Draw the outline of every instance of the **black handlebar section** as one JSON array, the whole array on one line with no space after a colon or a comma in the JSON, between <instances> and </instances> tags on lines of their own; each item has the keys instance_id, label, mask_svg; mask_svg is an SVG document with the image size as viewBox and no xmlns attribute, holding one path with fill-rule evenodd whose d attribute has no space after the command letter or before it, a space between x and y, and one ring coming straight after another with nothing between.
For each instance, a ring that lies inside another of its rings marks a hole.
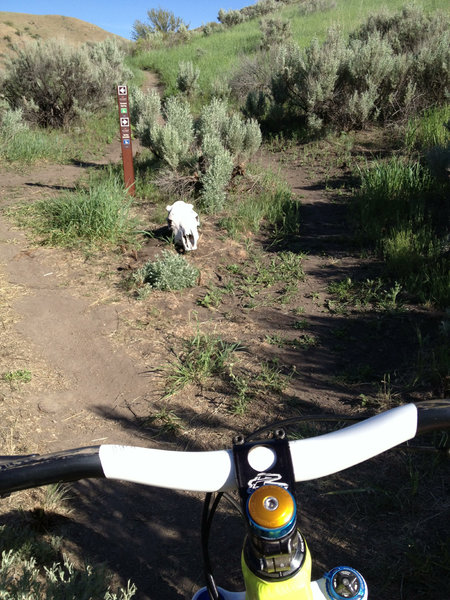
<instances>
[{"instance_id":1,"label":"black handlebar section","mask_svg":"<svg viewBox=\"0 0 450 600\"><path fill-rule=\"evenodd\" d=\"M444 399L442 400L433 400L416 403L416 405L418 412L417 435L436 430L450 428L450 399Z\"/></svg>"},{"instance_id":2,"label":"black handlebar section","mask_svg":"<svg viewBox=\"0 0 450 600\"><path fill-rule=\"evenodd\" d=\"M45 456L34 455L17 457L11 456L0 457L0 495L7 495L12 492L54 483L74 481L86 478L100 478L105 477L99 455L99 446L93 446L44 455Z\"/></svg>"}]
</instances>

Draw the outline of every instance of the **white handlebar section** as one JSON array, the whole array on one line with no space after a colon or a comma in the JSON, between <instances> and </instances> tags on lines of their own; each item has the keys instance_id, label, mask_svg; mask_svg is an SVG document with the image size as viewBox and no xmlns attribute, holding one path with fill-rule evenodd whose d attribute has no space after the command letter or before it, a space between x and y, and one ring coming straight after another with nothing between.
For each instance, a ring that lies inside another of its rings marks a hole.
<instances>
[{"instance_id":1,"label":"white handlebar section","mask_svg":"<svg viewBox=\"0 0 450 600\"><path fill-rule=\"evenodd\" d=\"M101 445L99 454L105 477L165 488L204 492L224 491L236 488L235 473L232 450L226 450L203 452L193 452L171 451L114 445ZM369 459L414 437L417 430L417 407L413 404L409 404L391 410L341 430L312 438L289 442L296 482L314 479L338 472Z\"/></svg>"},{"instance_id":2,"label":"white handlebar section","mask_svg":"<svg viewBox=\"0 0 450 600\"><path fill-rule=\"evenodd\" d=\"M117 479L164 488L192 491L212 492L222 490L229 490L236 487L234 472L233 455L231 450L227 450L203 452L193 452L171 451L114 445L101 445L99 454L103 470L106 478Z\"/></svg>"},{"instance_id":3,"label":"white handlebar section","mask_svg":"<svg viewBox=\"0 0 450 600\"><path fill-rule=\"evenodd\" d=\"M294 470L295 481L305 481L318 478L338 472L362 462L415 437L417 430L417 407L413 404L408 404L385 412L353 425L337 431L320 436L292 442L290 444L290 449Z\"/></svg>"}]
</instances>

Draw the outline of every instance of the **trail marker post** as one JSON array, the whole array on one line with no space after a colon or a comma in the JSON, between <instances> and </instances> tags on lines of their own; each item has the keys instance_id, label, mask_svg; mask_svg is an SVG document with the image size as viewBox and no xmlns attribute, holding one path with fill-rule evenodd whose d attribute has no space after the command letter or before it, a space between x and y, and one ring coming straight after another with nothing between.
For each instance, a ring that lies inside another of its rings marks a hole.
<instances>
[{"instance_id":1,"label":"trail marker post","mask_svg":"<svg viewBox=\"0 0 450 600\"><path fill-rule=\"evenodd\" d=\"M129 111L128 88L126 85L119 85L117 88L118 103L119 111L119 119L121 143L125 187L127 188L129 194L133 196L135 195L135 179L133 161L131 134L131 128Z\"/></svg>"}]
</instances>

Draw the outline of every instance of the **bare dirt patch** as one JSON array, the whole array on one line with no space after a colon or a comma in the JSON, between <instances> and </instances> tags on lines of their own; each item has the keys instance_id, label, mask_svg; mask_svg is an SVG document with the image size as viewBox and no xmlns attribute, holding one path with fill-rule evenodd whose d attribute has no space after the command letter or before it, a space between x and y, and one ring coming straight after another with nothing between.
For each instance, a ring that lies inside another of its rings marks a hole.
<instances>
[{"instance_id":1,"label":"bare dirt patch","mask_svg":"<svg viewBox=\"0 0 450 600\"><path fill-rule=\"evenodd\" d=\"M362 259L351 243L345 199L329 181L349 182L346 166L325 175L309 164L306 168L301 157L263 153L259 158L268 168L280 168L302 206L302 230L280 248L267 248L267 231L237 243L227 238L213 217L203 217L199 250L187 257L202 273L197 287L181 292L155 292L140 302L122 286L128 274L169 246L164 224L155 219L156 208L151 199L142 199L137 208L152 235L145 237L141 248L87 256L77 252L39 246L2 214L0 228L2 316L0 374L25 369L32 374L29 382L0 381L4 453L43 452L102 443L119 443L167 448L192 449L228 447L235 432L248 433L261 425L308 412L357 413L385 408L415 397L423 398L436 393L435 382L422 380L420 389L413 383L420 367L417 357L423 349L418 331L434 335L443 316L431 310L363 308L335 303L328 291L329 284L349 277L361 280L376 276L377 266L371 258ZM434 533L425 536L421 523L427 522L428 532L448 526L449 503L445 498L445 471L436 469L432 485L434 501L416 495L409 457L392 455L323 482L304 484L299 491L303 527L318 570L348 562L366 574L374 597L410 598L404 576L399 576L407 553L420 555L420 539L433 548ZM130 577L139 586L138 599L189 597L202 582L199 535L201 496L169 492L111 482L81 482L71 487L73 513L50 523L72 553L106 561L123 583ZM185 342L201 332L241 346L233 355L233 370L166 398L167 366L181 355ZM45 165L22 172L0 171L2 207L35 200L72 188L85 171L84 166ZM215 538L219 576L231 568L224 582L238 587L240 528L238 518L225 509ZM303 255L304 274L289 297L278 279L255 279L255 268L268 273L282 249ZM27 493L5 500L3 520L17 517L15 509L20 502L26 510L39 500ZM229 373L250 385L243 410L236 410L242 391ZM118 142L109 148L99 165L120 160ZM428 467L418 465L414 477L427 477ZM439 597L421 592L422 599ZM382 553L373 550L384 544ZM268 369L264 380L262 366Z\"/></svg>"}]
</instances>

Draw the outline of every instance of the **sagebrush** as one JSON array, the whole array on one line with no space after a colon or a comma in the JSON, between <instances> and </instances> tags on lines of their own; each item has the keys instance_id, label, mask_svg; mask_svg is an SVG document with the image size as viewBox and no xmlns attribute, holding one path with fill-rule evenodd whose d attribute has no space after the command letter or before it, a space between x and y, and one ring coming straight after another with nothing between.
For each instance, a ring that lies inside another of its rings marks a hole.
<instances>
[{"instance_id":1,"label":"sagebrush","mask_svg":"<svg viewBox=\"0 0 450 600\"><path fill-rule=\"evenodd\" d=\"M450 87L450 37L448 16L443 13L426 14L422 9L410 6L393 16L383 14L373 17L346 39L338 28L330 30L324 42L315 39L305 50L292 43L281 46L270 74L270 91L265 93L268 101L266 116L274 112L306 126L312 133L330 129L361 128L372 122L387 122L406 118L425 108L446 103Z\"/></svg>"},{"instance_id":2,"label":"sagebrush","mask_svg":"<svg viewBox=\"0 0 450 600\"><path fill-rule=\"evenodd\" d=\"M44 127L65 127L88 111L95 112L105 107L112 99L116 85L123 83L131 76L131 72L124 67L124 53L114 41L109 39L99 43L75 48L58 40L37 41L21 46L15 46L13 54L5 59L5 71L0 80L0 96L6 100L12 110L21 110L26 121Z\"/></svg>"},{"instance_id":3,"label":"sagebrush","mask_svg":"<svg viewBox=\"0 0 450 600\"><path fill-rule=\"evenodd\" d=\"M226 99L215 98L203 107L199 118L195 120L187 99L179 96L168 98L161 112L154 94L147 97L135 93L132 97L132 113L137 120L136 131L143 145L147 146L161 161L163 166L179 174L180 178L190 178L192 194L197 194L199 199L199 207L206 212L216 212L223 207L226 196L226 188L232 176L234 168L244 163L255 154L261 143L262 137L259 125L255 119L245 119L238 114L230 111Z\"/></svg>"}]
</instances>

